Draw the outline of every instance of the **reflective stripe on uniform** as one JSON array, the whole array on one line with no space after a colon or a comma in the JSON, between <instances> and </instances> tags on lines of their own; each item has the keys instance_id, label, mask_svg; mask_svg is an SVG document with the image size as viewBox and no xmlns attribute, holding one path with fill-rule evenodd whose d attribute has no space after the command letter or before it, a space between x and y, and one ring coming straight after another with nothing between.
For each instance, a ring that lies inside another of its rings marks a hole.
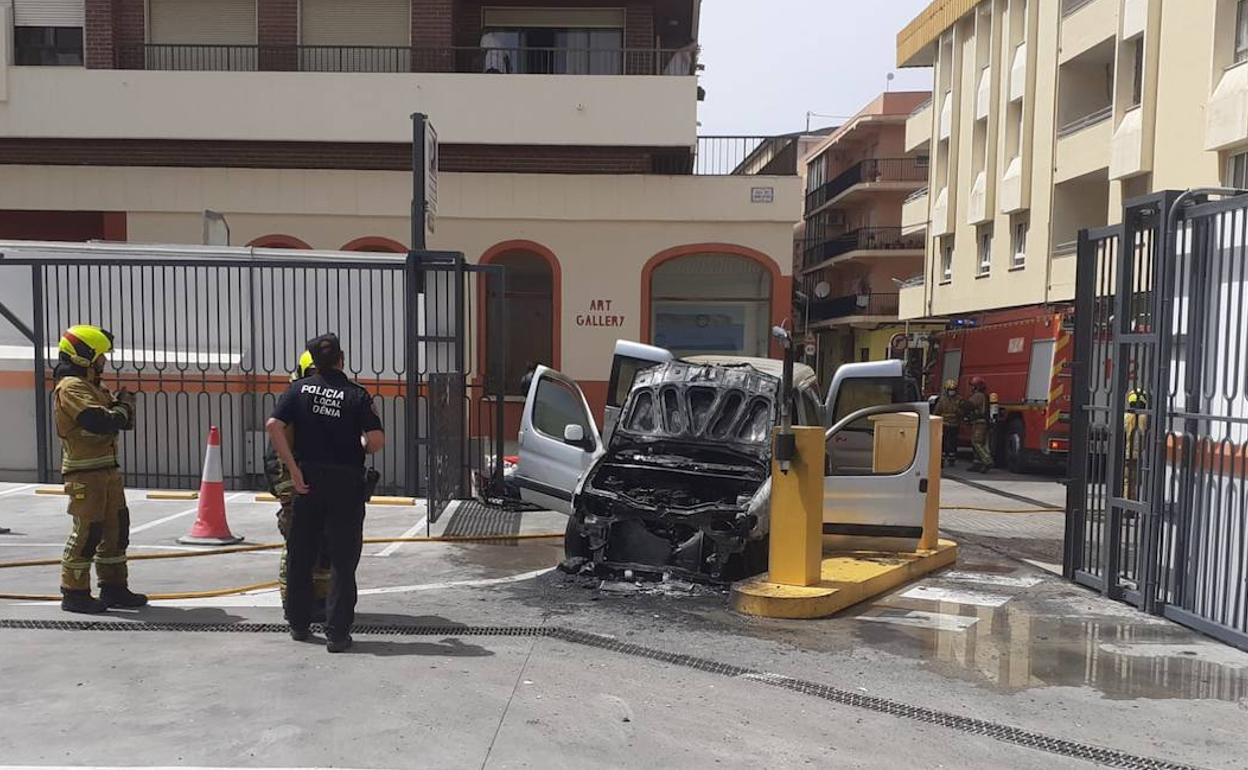
<instances>
[{"instance_id":1,"label":"reflective stripe on uniform","mask_svg":"<svg viewBox=\"0 0 1248 770\"><path fill-rule=\"evenodd\" d=\"M97 457L76 460L64 455L62 463L62 473L65 474L73 472L118 467L118 462L115 454L110 454Z\"/></svg>"},{"instance_id":2,"label":"reflective stripe on uniform","mask_svg":"<svg viewBox=\"0 0 1248 770\"><path fill-rule=\"evenodd\" d=\"M99 556L97 555L94 559L95 563L107 565L127 563L127 555L107 557Z\"/></svg>"}]
</instances>

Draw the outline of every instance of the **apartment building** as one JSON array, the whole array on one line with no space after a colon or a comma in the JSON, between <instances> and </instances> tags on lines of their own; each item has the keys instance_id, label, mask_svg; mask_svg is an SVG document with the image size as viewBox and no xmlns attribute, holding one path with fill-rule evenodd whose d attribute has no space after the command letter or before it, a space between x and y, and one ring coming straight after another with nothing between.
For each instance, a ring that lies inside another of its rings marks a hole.
<instances>
[{"instance_id":1,"label":"apartment building","mask_svg":"<svg viewBox=\"0 0 1248 770\"><path fill-rule=\"evenodd\" d=\"M907 146L931 155L930 191L926 202L927 242L925 268L900 291L901 318L966 316L993 309L1048 305L1071 301L1074 293L1076 240L1080 229L1118 223L1124 201L1156 190L1225 185L1248 187L1248 0L935 0L898 35L898 65L933 68L933 104L915 114L907 126Z\"/></svg>"},{"instance_id":2,"label":"apartment building","mask_svg":"<svg viewBox=\"0 0 1248 770\"><path fill-rule=\"evenodd\" d=\"M463 252L469 261L507 264L512 292L508 318L488 319L525 332L510 334L508 388L516 394L525 364L544 361L577 378L601 408L613 340L625 337L669 346L679 351L768 354L770 323L790 314L792 224L799 214L801 191L793 161L746 173L741 164L764 140L697 137L699 0L552 1L392 0L0 0L0 238L199 243L207 209L224 216L234 245L404 252L409 240L411 112L427 113L440 138L437 220L428 247Z\"/></svg>"},{"instance_id":3,"label":"apartment building","mask_svg":"<svg viewBox=\"0 0 1248 770\"><path fill-rule=\"evenodd\" d=\"M906 129L910 114L930 100L929 92L884 93L817 144L806 155L804 213L796 238L795 269L803 302L798 309L799 330L816 338L816 368L824 378L844 362L890 358L889 341L905 328L898 323L898 282L922 270L925 223L906 228L902 212L916 199L924 200L929 167L925 146L912 153L906 146Z\"/></svg>"}]
</instances>

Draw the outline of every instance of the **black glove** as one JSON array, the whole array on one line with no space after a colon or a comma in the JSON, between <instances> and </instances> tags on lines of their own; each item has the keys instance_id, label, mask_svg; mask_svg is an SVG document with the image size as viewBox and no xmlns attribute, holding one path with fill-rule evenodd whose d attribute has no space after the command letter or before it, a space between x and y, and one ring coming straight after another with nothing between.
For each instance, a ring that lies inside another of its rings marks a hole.
<instances>
[{"instance_id":1,"label":"black glove","mask_svg":"<svg viewBox=\"0 0 1248 770\"><path fill-rule=\"evenodd\" d=\"M123 388L115 396L115 404L123 409L127 416L126 424L122 426L122 430L130 430L134 428L136 413L136 394Z\"/></svg>"},{"instance_id":2,"label":"black glove","mask_svg":"<svg viewBox=\"0 0 1248 770\"><path fill-rule=\"evenodd\" d=\"M381 476L380 472L373 468L368 468L365 472L365 500L368 501L374 494L379 483Z\"/></svg>"}]
</instances>

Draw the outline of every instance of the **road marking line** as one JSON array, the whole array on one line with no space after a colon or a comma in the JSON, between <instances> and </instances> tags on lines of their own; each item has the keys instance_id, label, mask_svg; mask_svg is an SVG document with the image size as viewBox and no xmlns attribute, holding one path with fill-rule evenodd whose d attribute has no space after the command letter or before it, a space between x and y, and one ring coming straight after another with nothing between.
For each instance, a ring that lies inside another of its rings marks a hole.
<instances>
[{"instance_id":1,"label":"road marking line","mask_svg":"<svg viewBox=\"0 0 1248 770\"><path fill-rule=\"evenodd\" d=\"M7 489L0 491L0 496L5 496L28 490L35 487L40 486L35 483L30 483Z\"/></svg>"},{"instance_id":2,"label":"road marking line","mask_svg":"<svg viewBox=\"0 0 1248 770\"><path fill-rule=\"evenodd\" d=\"M420 530L426 526L427 516L423 516L399 537L407 538L415 536ZM398 551L405 543L401 542L396 542L388 545L375 555L379 557L387 557Z\"/></svg>"},{"instance_id":3,"label":"road marking line","mask_svg":"<svg viewBox=\"0 0 1248 770\"><path fill-rule=\"evenodd\" d=\"M1043 579L1037 576L1009 576L981 573L959 571L955 570L933 576L937 579L1006 587L1029 588L1041 583Z\"/></svg>"},{"instance_id":4,"label":"road marking line","mask_svg":"<svg viewBox=\"0 0 1248 770\"><path fill-rule=\"evenodd\" d=\"M173 520L198 512L198 504L197 506L136 526L132 526L130 530L131 535L142 532ZM243 492L238 492L226 496L224 501L228 503L239 497L251 493Z\"/></svg>"},{"instance_id":5,"label":"road marking line","mask_svg":"<svg viewBox=\"0 0 1248 770\"><path fill-rule=\"evenodd\" d=\"M167 551L202 552L205 548L201 546L167 545L155 544L139 544L129 543L126 550L145 549ZM0 548L6 547L13 548L49 548L64 549L65 542L0 542ZM238 552L237 555L260 555L271 556L280 554L279 550L267 550L263 551L248 551Z\"/></svg>"},{"instance_id":6,"label":"road marking line","mask_svg":"<svg viewBox=\"0 0 1248 770\"><path fill-rule=\"evenodd\" d=\"M1010 601L1012 597L994 594L970 591L963 591L932 586L917 586L901 594L900 598L905 598L989 607L999 607Z\"/></svg>"},{"instance_id":7,"label":"road marking line","mask_svg":"<svg viewBox=\"0 0 1248 770\"><path fill-rule=\"evenodd\" d=\"M923 611L912 610L897 614L858 615L857 620L930 629L944 631L965 631L978 623L979 618L939 613L932 613Z\"/></svg>"}]
</instances>

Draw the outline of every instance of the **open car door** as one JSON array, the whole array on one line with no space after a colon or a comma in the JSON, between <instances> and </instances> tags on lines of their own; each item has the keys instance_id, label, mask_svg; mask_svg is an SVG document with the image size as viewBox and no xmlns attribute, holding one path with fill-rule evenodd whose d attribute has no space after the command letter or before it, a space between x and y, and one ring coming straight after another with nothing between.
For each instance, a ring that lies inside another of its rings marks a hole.
<instances>
[{"instance_id":1,"label":"open car door","mask_svg":"<svg viewBox=\"0 0 1248 770\"><path fill-rule=\"evenodd\" d=\"M861 538L889 538L891 544L913 549L922 534L929 468L930 442L929 406L924 402L877 405L858 410L840 420L826 432L829 451L826 459L823 508L823 535ZM851 429L858 438L867 437L871 446L865 468L858 453L834 453L831 449L838 436Z\"/></svg>"},{"instance_id":2,"label":"open car door","mask_svg":"<svg viewBox=\"0 0 1248 770\"><path fill-rule=\"evenodd\" d=\"M829 389L824 407L825 427L830 427L850 415L864 408L882 405L914 402L920 399L917 387L904 373L901 360L845 364L838 368ZM855 421L848 424L827 442L828 458L843 472L855 470L867 473L871 472L874 443L874 433L870 422Z\"/></svg>"},{"instance_id":3,"label":"open car door","mask_svg":"<svg viewBox=\"0 0 1248 770\"><path fill-rule=\"evenodd\" d=\"M603 432L604 441L609 442L615 426L632 386L635 377L638 372L656 365L673 360L673 354L667 349L625 340L617 340L615 344L604 415Z\"/></svg>"},{"instance_id":4,"label":"open car door","mask_svg":"<svg viewBox=\"0 0 1248 770\"><path fill-rule=\"evenodd\" d=\"M582 475L603 451L603 443L583 393L575 381L556 371L544 366L537 366L527 394L518 437L518 462L514 477L524 501L570 515L573 494Z\"/></svg>"}]
</instances>

